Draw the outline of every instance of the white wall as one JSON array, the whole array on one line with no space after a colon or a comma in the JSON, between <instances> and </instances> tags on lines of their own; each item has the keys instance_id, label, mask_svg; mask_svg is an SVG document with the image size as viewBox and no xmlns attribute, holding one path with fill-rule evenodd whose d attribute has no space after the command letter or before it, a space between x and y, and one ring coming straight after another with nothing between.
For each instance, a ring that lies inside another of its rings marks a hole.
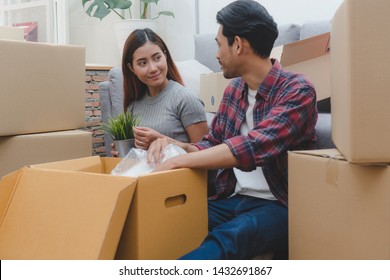
<instances>
[{"instance_id":1,"label":"white wall","mask_svg":"<svg viewBox=\"0 0 390 280\"><path fill-rule=\"evenodd\" d=\"M306 21L323 20L331 19L337 7L341 4L342 0L258 0L269 12L277 23L279 25L290 23L302 24ZM200 33L209 33L214 32L218 29L218 25L216 23L216 13L222 8L235 0L199 0L201 13L200 24Z\"/></svg>"},{"instance_id":2,"label":"white wall","mask_svg":"<svg viewBox=\"0 0 390 280\"><path fill-rule=\"evenodd\" d=\"M112 22L118 18L113 14L101 21L95 18L91 18L85 14L80 0L69 0L69 43L73 44L86 46L86 57L87 63L114 66L120 65L120 56L119 51L116 45L114 32L112 28ZM175 19L168 17L160 17L158 31L168 45L175 60L181 60L192 59L194 55L193 36L196 32L196 17L195 4L196 0L161 0L158 5L154 10L169 10L175 12ZM331 19L335 11L343 0L257 0L266 7L275 20L280 25L290 23L294 23L301 24L306 21L317 20ZM215 33L218 28L215 18L216 12L229 3L233 2L233 0L199 0L199 33Z\"/></svg>"}]
</instances>

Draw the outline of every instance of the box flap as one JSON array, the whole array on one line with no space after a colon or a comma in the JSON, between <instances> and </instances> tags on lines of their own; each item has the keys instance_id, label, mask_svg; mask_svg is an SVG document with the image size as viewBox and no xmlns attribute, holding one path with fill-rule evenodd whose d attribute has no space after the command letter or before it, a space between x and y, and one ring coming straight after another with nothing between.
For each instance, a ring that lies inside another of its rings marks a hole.
<instances>
[{"instance_id":1,"label":"box flap","mask_svg":"<svg viewBox=\"0 0 390 280\"><path fill-rule=\"evenodd\" d=\"M14 192L17 181L22 170L18 170L14 172L2 177L0 180L0 226L1 224L3 219L7 208L9 204L12 199L12 196Z\"/></svg>"},{"instance_id":2,"label":"box flap","mask_svg":"<svg viewBox=\"0 0 390 280\"><path fill-rule=\"evenodd\" d=\"M320 157L336 159L341 160L345 160L345 159L341 153L336 149L318 149L314 150L302 150L290 151L290 153L294 153L299 154L316 156Z\"/></svg>"},{"instance_id":3,"label":"box flap","mask_svg":"<svg viewBox=\"0 0 390 280\"><path fill-rule=\"evenodd\" d=\"M326 149L308 150L304 150L290 151L290 153L313 156L326 158L339 160L346 161L348 160L342 155L338 149L334 148L335 149ZM389 166L389 164L387 163L383 163L379 162L375 163L352 163L348 161L351 164L355 164L363 166L363 165L368 166Z\"/></svg>"},{"instance_id":4,"label":"box flap","mask_svg":"<svg viewBox=\"0 0 390 280\"><path fill-rule=\"evenodd\" d=\"M19 172L6 177L2 184L14 182L12 200L6 207L0 226L0 259L113 259L136 185L136 179L108 176L100 174L86 174L78 172L51 170L46 170L35 168L23 168Z\"/></svg>"},{"instance_id":5,"label":"box flap","mask_svg":"<svg viewBox=\"0 0 390 280\"><path fill-rule=\"evenodd\" d=\"M330 32L322 34L301 40L288 44L284 45L283 50L280 61L284 67L297 63L318 57L327 54L330 50Z\"/></svg>"},{"instance_id":6,"label":"box flap","mask_svg":"<svg viewBox=\"0 0 390 280\"><path fill-rule=\"evenodd\" d=\"M54 170L59 170L76 171L92 173L110 174L117 164L122 160L121 158L107 157L91 156L93 157L87 157L68 160L62 161L53 162L41 164L30 165L31 168L47 169Z\"/></svg>"},{"instance_id":7,"label":"box flap","mask_svg":"<svg viewBox=\"0 0 390 280\"><path fill-rule=\"evenodd\" d=\"M79 171L89 172L94 173L102 173L101 160L100 156L92 156L90 157L86 157L68 160L52 162L41 164L30 165L31 168L47 169L56 170Z\"/></svg>"}]
</instances>

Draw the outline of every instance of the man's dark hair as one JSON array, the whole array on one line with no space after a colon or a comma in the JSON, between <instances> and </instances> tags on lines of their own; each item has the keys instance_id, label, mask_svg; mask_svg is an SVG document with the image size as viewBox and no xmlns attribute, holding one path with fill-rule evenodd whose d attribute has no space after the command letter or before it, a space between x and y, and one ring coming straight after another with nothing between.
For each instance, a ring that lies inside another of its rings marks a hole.
<instances>
[{"instance_id":1,"label":"man's dark hair","mask_svg":"<svg viewBox=\"0 0 390 280\"><path fill-rule=\"evenodd\" d=\"M269 57L275 41L278 36L278 32L277 25L264 7L258 2L251 0L239 0L229 4L218 12L216 16L217 21L223 28L222 34L227 37L229 46L233 44L235 35L247 40L256 54L263 58Z\"/></svg>"}]
</instances>

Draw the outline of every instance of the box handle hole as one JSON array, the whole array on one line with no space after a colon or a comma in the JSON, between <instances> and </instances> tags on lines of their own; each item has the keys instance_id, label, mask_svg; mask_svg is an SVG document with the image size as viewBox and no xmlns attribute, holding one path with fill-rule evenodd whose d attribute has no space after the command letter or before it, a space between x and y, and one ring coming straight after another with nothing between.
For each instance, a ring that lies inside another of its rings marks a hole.
<instances>
[{"instance_id":1,"label":"box handle hole","mask_svg":"<svg viewBox=\"0 0 390 280\"><path fill-rule=\"evenodd\" d=\"M185 204L186 200L187 199L185 194L175 196L166 198L164 203L166 208L174 207L177 206Z\"/></svg>"}]
</instances>

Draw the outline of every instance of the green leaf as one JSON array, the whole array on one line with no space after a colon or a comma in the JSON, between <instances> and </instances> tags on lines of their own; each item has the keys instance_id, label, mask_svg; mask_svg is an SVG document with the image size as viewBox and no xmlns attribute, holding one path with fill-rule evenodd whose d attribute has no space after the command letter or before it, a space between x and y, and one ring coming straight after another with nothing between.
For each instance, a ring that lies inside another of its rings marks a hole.
<instances>
[{"instance_id":1,"label":"green leaf","mask_svg":"<svg viewBox=\"0 0 390 280\"><path fill-rule=\"evenodd\" d=\"M139 118L136 116L128 112L127 112L119 114L115 117L109 118L108 122L107 124L103 123L101 127L105 133L110 135L113 139L117 140L121 140L130 139L134 138L133 131L133 127L139 124Z\"/></svg>"},{"instance_id":2,"label":"green leaf","mask_svg":"<svg viewBox=\"0 0 390 280\"><path fill-rule=\"evenodd\" d=\"M113 8L124 9L122 10L130 8L132 6L132 2L127 0L116 0L112 1L114 2Z\"/></svg>"},{"instance_id":3,"label":"green leaf","mask_svg":"<svg viewBox=\"0 0 390 280\"><path fill-rule=\"evenodd\" d=\"M85 13L91 17L95 17L100 19L101 20L108 15L111 11L115 12L114 9L122 9L122 10L130 8L132 4L132 2L127 0L82 0L83 8L89 2L91 2Z\"/></svg>"},{"instance_id":4,"label":"green leaf","mask_svg":"<svg viewBox=\"0 0 390 280\"><path fill-rule=\"evenodd\" d=\"M171 17L175 18L174 13L169 11L160 11L162 12L158 12L156 17L152 18L155 19L159 18L161 15L169 16L173 16Z\"/></svg>"}]
</instances>

